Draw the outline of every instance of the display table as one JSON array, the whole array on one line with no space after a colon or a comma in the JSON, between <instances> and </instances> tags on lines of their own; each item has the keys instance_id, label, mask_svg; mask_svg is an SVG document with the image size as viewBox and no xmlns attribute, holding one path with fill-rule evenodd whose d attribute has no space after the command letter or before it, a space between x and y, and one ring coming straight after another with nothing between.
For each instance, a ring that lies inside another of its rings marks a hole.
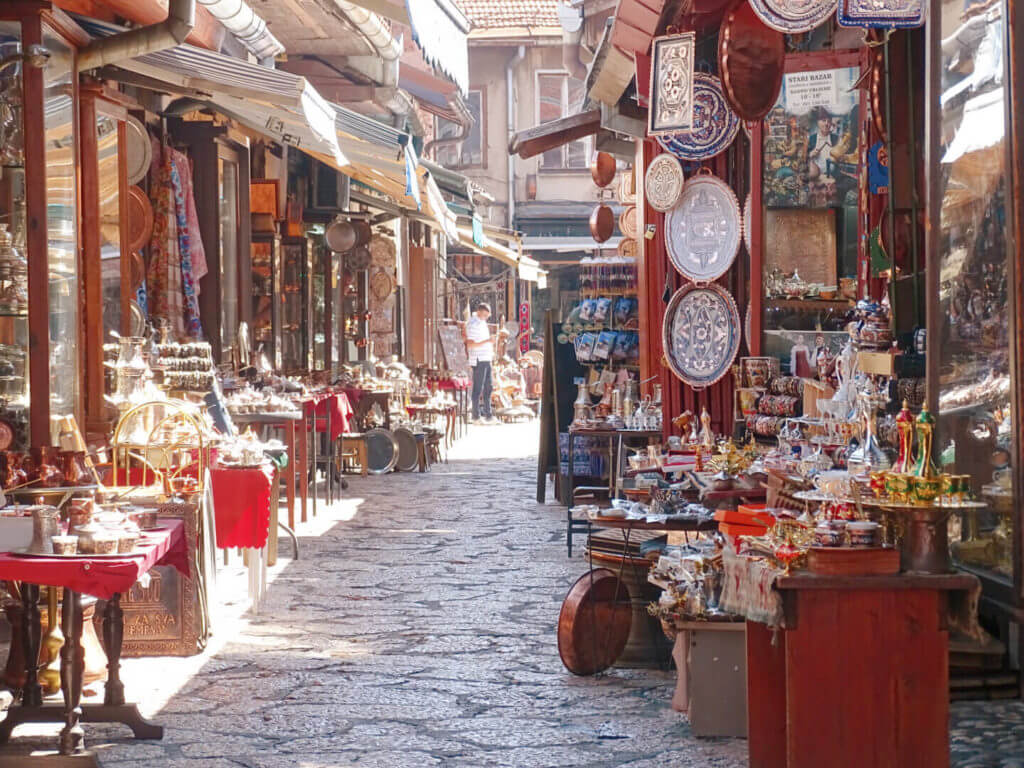
<instances>
[{"instance_id":1,"label":"display table","mask_svg":"<svg viewBox=\"0 0 1024 768\"><path fill-rule=\"evenodd\" d=\"M978 590L978 581L970 575L904 575L861 577L827 577L804 574L777 577L774 588L782 597L782 622L778 632L758 621L747 621L747 689L750 768L820 768L826 755L830 768L863 768L867 766L924 766L938 768L949 765L948 625L952 598L968 598Z\"/></svg>"},{"instance_id":2,"label":"display table","mask_svg":"<svg viewBox=\"0 0 1024 768\"><path fill-rule=\"evenodd\" d=\"M276 474L273 464L266 460L260 467L247 468L214 467L210 471L213 496L217 543L217 547L222 549L235 548L261 549L267 544L270 527L272 484Z\"/></svg>"},{"instance_id":3,"label":"display table","mask_svg":"<svg viewBox=\"0 0 1024 768\"><path fill-rule=\"evenodd\" d=\"M366 431L366 419L374 405L378 405L383 415L384 421L384 429L391 431L390 400L393 393L389 391L373 391L356 388L345 388L344 392L354 411L352 419L354 423L353 428L360 431Z\"/></svg>"},{"instance_id":4,"label":"display table","mask_svg":"<svg viewBox=\"0 0 1024 768\"><path fill-rule=\"evenodd\" d=\"M308 495L305 479L308 475L308 452L306 448L306 419L304 413L246 413L232 415L232 420L239 425L256 425L281 430L288 458L288 465L284 470L286 501L288 513L288 528L294 530L295 524L297 477L303 478L300 486L302 503L301 514L302 522L307 519L306 507Z\"/></svg>"},{"instance_id":5,"label":"display table","mask_svg":"<svg viewBox=\"0 0 1024 768\"><path fill-rule=\"evenodd\" d=\"M0 579L19 583L24 614L22 642L25 654L27 682L18 705L13 705L0 725L0 744L7 742L14 728L23 723L42 722L65 722L58 741L61 755L76 754L84 749L84 733L80 722L120 722L130 727L136 738L163 738L163 728L142 718L136 705L126 703L120 668L123 633L123 613L120 603L121 595L129 591L139 578L156 565L171 565L186 577L190 574L189 557L183 520L162 518L160 529L144 532L136 554L116 558L102 557L61 558L51 557L29 558L6 553L0 554ZM66 640L61 652L61 685L64 705L44 705L38 680L41 627L39 605L40 585L64 588L61 627ZM103 704L81 704L84 665L81 641L83 629L82 593L107 600L103 618L103 640L108 659L108 677Z\"/></svg>"}]
</instances>

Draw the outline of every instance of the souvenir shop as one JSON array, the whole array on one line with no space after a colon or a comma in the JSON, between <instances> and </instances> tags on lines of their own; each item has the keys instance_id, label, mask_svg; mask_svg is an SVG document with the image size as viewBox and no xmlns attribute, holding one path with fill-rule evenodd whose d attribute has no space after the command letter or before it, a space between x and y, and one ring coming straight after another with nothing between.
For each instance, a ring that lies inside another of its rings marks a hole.
<instances>
[{"instance_id":1,"label":"souvenir shop","mask_svg":"<svg viewBox=\"0 0 1024 768\"><path fill-rule=\"evenodd\" d=\"M423 289L449 239L459 238L458 222L406 134L326 101L303 78L185 44L127 58L122 29L104 22L71 17L43 2L0 7L0 592L11 641L2 681L21 694L0 725L0 745L21 722L61 722L60 753L81 751L84 722L123 722L140 738L159 738L163 729L141 717L120 681L120 658L135 655L191 655L203 650L216 620L214 586L218 560L240 550L249 573L249 600L258 609L279 550L299 556L295 530L340 496L348 472L428 471L462 431L466 381L442 365L435 319L443 314L443 300ZM106 678L103 702L82 704L83 684Z\"/></svg>"},{"instance_id":2,"label":"souvenir shop","mask_svg":"<svg viewBox=\"0 0 1024 768\"><path fill-rule=\"evenodd\" d=\"M1021 21L1009 3L950 0L886 5L858 2L773 3L744 0L728 4L700 3L651 25L630 3L622 3L595 61L590 97L644 108L631 175L637 210L638 373L595 390L579 372L600 346L600 331L555 327L552 355L574 373L544 381L554 400L539 469L538 499L550 473L567 508L567 545L584 533L589 568L566 596L559 622L559 649L568 670L588 675L612 665L676 664L680 681L672 705L688 712L695 734L748 736L751 766L816 765L825 753L848 765L879 764L880 753L901 765L947 765L949 700L1020 696L1021 624L1024 601L1020 512L1018 329L1022 296L1015 276L1023 123L1011 106L1009 84L1020 75ZM612 64L626 50L635 64L636 80L610 92L601 57ZM898 727L912 721L920 739ZM649 422L648 403L661 413Z\"/></svg>"}]
</instances>

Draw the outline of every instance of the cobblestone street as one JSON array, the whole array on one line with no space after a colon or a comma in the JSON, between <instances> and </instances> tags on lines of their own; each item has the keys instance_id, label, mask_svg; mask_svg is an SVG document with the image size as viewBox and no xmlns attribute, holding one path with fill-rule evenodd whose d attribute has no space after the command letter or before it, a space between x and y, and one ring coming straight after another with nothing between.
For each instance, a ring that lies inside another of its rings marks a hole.
<instances>
[{"instance_id":1,"label":"cobblestone street","mask_svg":"<svg viewBox=\"0 0 1024 768\"><path fill-rule=\"evenodd\" d=\"M695 740L685 718L669 708L674 672L614 670L598 678L576 678L565 671L557 653L555 627L562 597L585 566L581 558L565 559L563 507L534 503L536 424L476 428L453 449L449 462L426 473L352 479L344 500L305 528L299 562L283 559L273 570L269 596L258 616L244 613L245 580L237 561L219 577L221 592L234 598L215 612L217 636L203 655L189 659L127 660L127 693L168 730L163 742L133 742L120 727L86 725L87 743L108 767L151 766L162 768L337 768L347 766L483 768L487 766L573 766L647 768L729 768L747 765L745 740ZM52 748L54 728L22 728L14 736L19 749ZM1022 737L1019 704L999 705L1012 714L1002 738L1009 748ZM1020 765L976 754L961 764L974 767ZM974 704L970 723L991 728Z\"/></svg>"}]
</instances>

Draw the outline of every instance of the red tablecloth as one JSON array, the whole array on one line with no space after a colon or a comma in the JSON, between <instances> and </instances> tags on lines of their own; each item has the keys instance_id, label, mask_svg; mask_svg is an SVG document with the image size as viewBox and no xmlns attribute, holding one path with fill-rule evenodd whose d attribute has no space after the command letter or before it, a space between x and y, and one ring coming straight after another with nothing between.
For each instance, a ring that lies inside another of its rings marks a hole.
<instances>
[{"instance_id":1,"label":"red tablecloth","mask_svg":"<svg viewBox=\"0 0 1024 768\"><path fill-rule=\"evenodd\" d=\"M330 414L331 426L331 439L335 440L349 430L349 420L353 414L353 410L345 393L333 393L322 396L312 398L305 403L305 411L308 417L315 409L317 432L325 432L327 427L327 415Z\"/></svg>"},{"instance_id":2,"label":"red tablecloth","mask_svg":"<svg viewBox=\"0 0 1024 768\"><path fill-rule=\"evenodd\" d=\"M215 523L218 548L262 548L269 538L271 490L275 475L274 466L268 461L259 467L249 468L230 468L220 467L211 469L211 479L214 502Z\"/></svg>"},{"instance_id":3,"label":"red tablecloth","mask_svg":"<svg viewBox=\"0 0 1024 768\"><path fill-rule=\"evenodd\" d=\"M466 390L471 388L472 383L470 378L465 376L456 376L445 379L438 380L438 387L443 390Z\"/></svg>"},{"instance_id":4,"label":"red tablecloth","mask_svg":"<svg viewBox=\"0 0 1024 768\"><path fill-rule=\"evenodd\" d=\"M23 557L0 552L0 580L19 581L42 585L57 586L102 599L110 599L115 593L126 594L139 578L156 565L170 565L186 576L190 574L188 552L183 520L178 519L160 519L161 529L144 532L136 554L115 558L75 558Z\"/></svg>"}]
</instances>

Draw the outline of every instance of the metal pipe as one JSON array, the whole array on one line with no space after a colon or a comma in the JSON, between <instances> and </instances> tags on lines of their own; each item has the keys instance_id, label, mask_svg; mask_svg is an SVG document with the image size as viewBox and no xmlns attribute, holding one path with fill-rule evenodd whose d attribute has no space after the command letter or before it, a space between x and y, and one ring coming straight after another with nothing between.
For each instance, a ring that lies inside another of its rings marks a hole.
<instances>
[{"instance_id":1,"label":"metal pipe","mask_svg":"<svg viewBox=\"0 0 1024 768\"><path fill-rule=\"evenodd\" d=\"M244 47L260 60L260 64L273 60L276 56L285 52L285 47L269 30L264 20L243 0L196 0L215 18L242 43Z\"/></svg>"},{"instance_id":2,"label":"metal pipe","mask_svg":"<svg viewBox=\"0 0 1024 768\"><path fill-rule=\"evenodd\" d=\"M195 26L195 0L169 0L168 13L166 20L153 24L129 30L109 37L94 41L78 51L78 68L82 72L135 57L173 47L183 42Z\"/></svg>"},{"instance_id":3,"label":"metal pipe","mask_svg":"<svg viewBox=\"0 0 1024 768\"><path fill-rule=\"evenodd\" d=\"M450 102L459 119L457 122L461 129L455 134L448 137L433 139L424 146L422 153L425 156L429 155L436 160L436 148L458 144L466 139L475 120L472 115L466 108L458 96L456 98ZM434 154L430 155L433 150Z\"/></svg>"},{"instance_id":4,"label":"metal pipe","mask_svg":"<svg viewBox=\"0 0 1024 768\"><path fill-rule=\"evenodd\" d=\"M516 54L510 59L506 69L507 115L507 123L508 137L510 142L516 131L514 85L514 72L519 63L525 58L525 45L519 45ZM514 230L516 204L515 199L515 156L509 152L507 171L508 176L507 183L507 226L509 230Z\"/></svg>"},{"instance_id":5,"label":"metal pipe","mask_svg":"<svg viewBox=\"0 0 1024 768\"><path fill-rule=\"evenodd\" d=\"M334 0L335 4L357 28L379 55L386 61L395 63L396 67L396 83L397 81L397 63L402 51L398 41L394 39L380 16L346 0Z\"/></svg>"}]
</instances>

